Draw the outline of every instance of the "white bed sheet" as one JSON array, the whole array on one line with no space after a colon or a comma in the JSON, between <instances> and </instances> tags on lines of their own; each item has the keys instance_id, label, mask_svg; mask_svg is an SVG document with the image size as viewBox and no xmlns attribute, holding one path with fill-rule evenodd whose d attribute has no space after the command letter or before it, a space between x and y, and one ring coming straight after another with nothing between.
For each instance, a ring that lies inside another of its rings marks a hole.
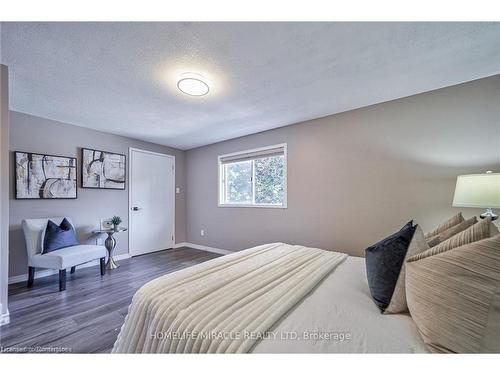
<instances>
[{"instance_id":1,"label":"white bed sheet","mask_svg":"<svg viewBox=\"0 0 500 375\"><path fill-rule=\"evenodd\" d=\"M409 314L383 315L372 301L367 283L364 258L349 257L341 264L316 288L299 304L277 323L273 331L253 348L253 353L424 353L428 351Z\"/></svg>"}]
</instances>

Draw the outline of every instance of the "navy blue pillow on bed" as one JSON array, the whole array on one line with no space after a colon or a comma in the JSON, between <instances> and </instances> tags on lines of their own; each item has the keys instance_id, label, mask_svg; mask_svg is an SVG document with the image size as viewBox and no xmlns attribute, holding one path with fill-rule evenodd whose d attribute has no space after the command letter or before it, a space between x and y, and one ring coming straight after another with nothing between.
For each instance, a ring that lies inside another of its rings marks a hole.
<instances>
[{"instance_id":1,"label":"navy blue pillow on bed","mask_svg":"<svg viewBox=\"0 0 500 375\"><path fill-rule=\"evenodd\" d=\"M52 221L50 219L47 224L43 241L44 241L44 245L42 254L44 254L63 248L79 244L76 238L76 234L74 229L70 222L65 218L64 218L59 226Z\"/></svg>"},{"instance_id":2,"label":"navy blue pillow on bed","mask_svg":"<svg viewBox=\"0 0 500 375\"><path fill-rule=\"evenodd\" d=\"M365 251L366 270L369 288L373 299L376 305L383 311L386 309L390 302L410 243L416 228L411 220L399 231L369 247Z\"/></svg>"}]
</instances>

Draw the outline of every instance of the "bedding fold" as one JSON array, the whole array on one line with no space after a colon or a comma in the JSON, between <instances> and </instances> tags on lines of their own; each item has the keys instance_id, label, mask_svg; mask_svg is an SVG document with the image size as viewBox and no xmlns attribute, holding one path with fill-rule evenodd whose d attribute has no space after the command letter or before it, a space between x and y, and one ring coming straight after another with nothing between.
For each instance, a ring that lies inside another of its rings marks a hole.
<instances>
[{"instance_id":1,"label":"bedding fold","mask_svg":"<svg viewBox=\"0 0 500 375\"><path fill-rule=\"evenodd\" d=\"M255 247L212 260L153 280L139 289L134 296L126 318L112 352L117 353L240 353L249 352L283 316L297 304L338 265L346 259L347 255L341 253L280 243L275 243Z\"/></svg>"}]
</instances>

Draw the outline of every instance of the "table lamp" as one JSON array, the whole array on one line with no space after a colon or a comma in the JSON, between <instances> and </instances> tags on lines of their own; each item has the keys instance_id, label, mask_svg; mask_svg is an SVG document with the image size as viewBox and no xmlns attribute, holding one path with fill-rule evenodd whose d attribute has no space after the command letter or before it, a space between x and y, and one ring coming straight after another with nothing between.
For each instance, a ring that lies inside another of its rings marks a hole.
<instances>
[{"instance_id":1,"label":"table lamp","mask_svg":"<svg viewBox=\"0 0 500 375\"><path fill-rule=\"evenodd\" d=\"M498 219L498 215L493 212L492 208L500 208L500 173L493 173L489 171L483 174L479 174L461 175L457 177L456 185L453 202L453 207L466 207L483 208L487 210L479 216L482 218L491 217L492 220Z\"/></svg>"}]
</instances>

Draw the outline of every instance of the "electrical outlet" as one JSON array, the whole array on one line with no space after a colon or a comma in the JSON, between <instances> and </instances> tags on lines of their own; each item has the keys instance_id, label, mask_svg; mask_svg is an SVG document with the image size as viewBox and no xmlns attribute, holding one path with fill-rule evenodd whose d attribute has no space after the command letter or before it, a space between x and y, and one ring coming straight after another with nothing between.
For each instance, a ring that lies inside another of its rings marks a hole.
<instances>
[{"instance_id":1,"label":"electrical outlet","mask_svg":"<svg viewBox=\"0 0 500 375\"><path fill-rule=\"evenodd\" d=\"M97 237L96 240L96 245L101 246L103 245L103 241L101 237Z\"/></svg>"},{"instance_id":2,"label":"electrical outlet","mask_svg":"<svg viewBox=\"0 0 500 375\"><path fill-rule=\"evenodd\" d=\"M205 234L204 228L203 230L202 228L200 232L201 236L204 236Z\"/></svg>"}]
</instances>

